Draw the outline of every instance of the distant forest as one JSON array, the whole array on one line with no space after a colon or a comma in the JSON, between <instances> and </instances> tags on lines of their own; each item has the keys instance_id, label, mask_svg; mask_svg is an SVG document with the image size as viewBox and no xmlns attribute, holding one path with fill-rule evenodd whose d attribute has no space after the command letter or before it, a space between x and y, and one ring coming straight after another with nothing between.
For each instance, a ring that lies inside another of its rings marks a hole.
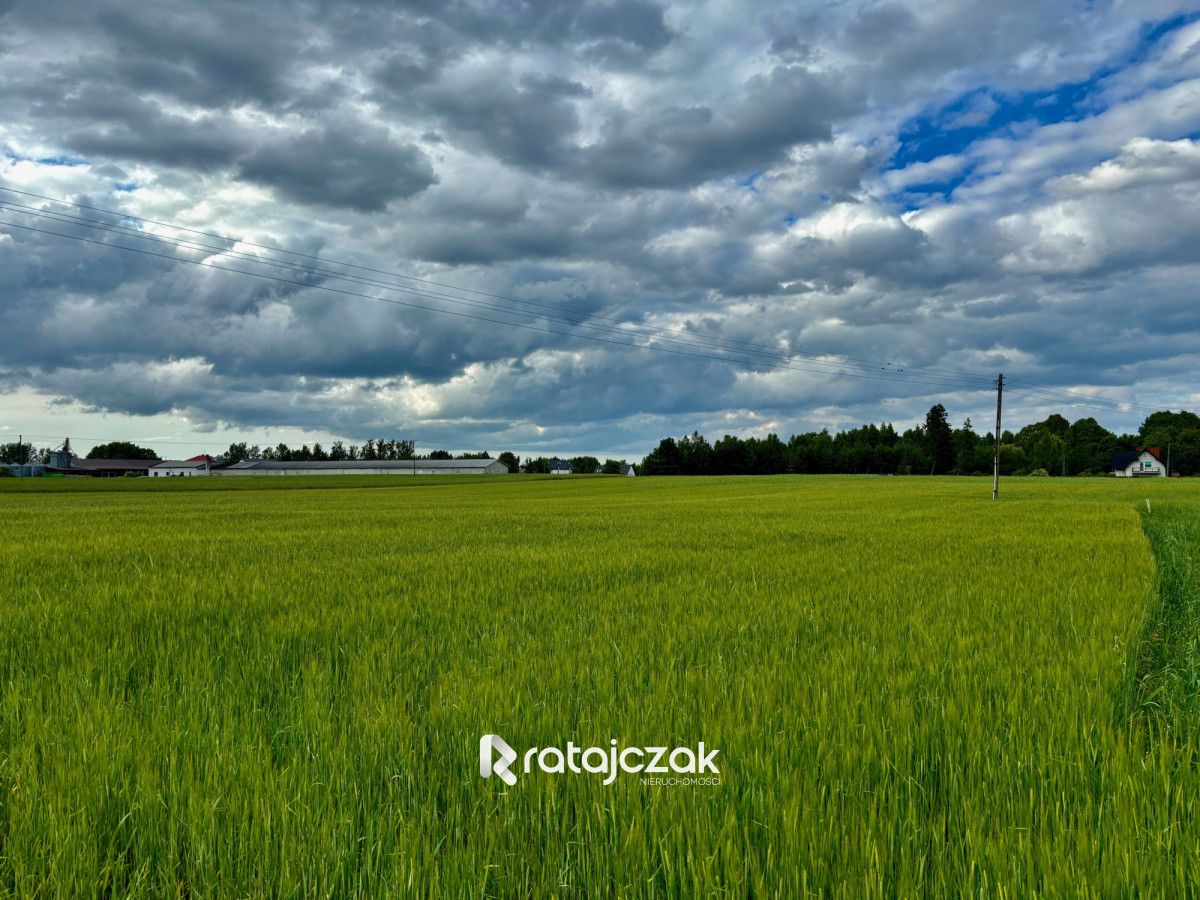
<instances>
[{"instance_id":1,"label":"distant forest","mask_svg":"<svg viewBox=\"0 0 1200 900\"><path fill-rule=\"evenodd\" d=\"M831 434L828 430L794 435L785 441L773 433L759 439L726 435L712 444L699 432L677 439L667 436L644 460L638 474L652 475L747 474L945 474L976 475L992 473L995 444L994 433L980 433L969 419L953 429L943 405L937 404L929 410L924 425L899 432L890 424L864 426ZM1110 474L1113 451L1159 446L1165 458L1169 450L1171 472L1183 475L1200 474L1200 417L1191 412L1159 411L1147 417L1137 434L1113 434L1091 417L1070 422L1059 413L1014 432L1002 431L1000 454L1001 473L1015 475L1042 474L1054 476Z\"/></svg>"}]
</instances>

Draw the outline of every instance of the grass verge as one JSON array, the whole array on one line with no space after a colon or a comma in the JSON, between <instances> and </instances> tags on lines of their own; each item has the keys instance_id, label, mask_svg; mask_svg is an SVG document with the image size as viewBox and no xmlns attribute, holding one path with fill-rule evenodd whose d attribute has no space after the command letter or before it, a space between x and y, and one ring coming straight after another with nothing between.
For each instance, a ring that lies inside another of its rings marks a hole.
<instances>
[{"instance_id":1,"label":"grass verge","mask_svg":"<svg viewBox=\"0 0 1200 900\"><path fill-rule=\"evenodd\" d=\"M1200 507L1193 504L1159 504L1141 511L1144 529L1151 546L1158 570L1158 600L1150 611L1140 644L1133 682L1128 691L1129 708L1134 724L1145 728L1145 736L1186 740L1196 729L1196 715L1200 708Z\"/></svg>"}]
</instances>

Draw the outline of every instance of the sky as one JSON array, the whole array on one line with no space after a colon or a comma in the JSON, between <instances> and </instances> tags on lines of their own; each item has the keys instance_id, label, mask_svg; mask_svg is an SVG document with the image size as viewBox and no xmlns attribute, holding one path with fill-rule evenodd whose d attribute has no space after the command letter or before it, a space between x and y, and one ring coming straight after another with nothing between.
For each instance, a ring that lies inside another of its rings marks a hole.
<instances>
[{"instance_id":1,"label":"sky","mask_svg":"<svg viewBox=\"0 0 1200 900\"><path fill-rule=\"evenodd\" d=\"M1132 432L1150 409L1200 406L1200 13L1191 2L685 2L645 0L157 3L0 0L0 189L0 240L0 442L30 435L37 444L132 439L175 457L221 449L235 438L265 444L410 437L420 448L641 458L663 435L781 434L886 421L912 426L935 401L986 431L994 418L994 375L1007 374L1006 423L1018 426L1056 412ZM126 214L118 218L29 197L30 193ZM87 229L67 215L108 223L109 231ZM255 244L309 255L283 258Z\"/></svg>"}]
</instances>

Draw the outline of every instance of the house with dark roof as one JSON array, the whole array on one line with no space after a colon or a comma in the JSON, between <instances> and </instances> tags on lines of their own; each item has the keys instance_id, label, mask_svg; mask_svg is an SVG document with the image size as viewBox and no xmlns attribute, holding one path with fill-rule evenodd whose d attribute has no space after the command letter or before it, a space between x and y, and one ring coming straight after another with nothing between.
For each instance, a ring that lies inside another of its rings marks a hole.
<instances>
[{"instance_id":1,"label":"house with dark roof","mask_svg":"<svg viewBox=\"0 0 1200 900\"><path fill-rule=\"evenodd\" d=\"M570 475L573 471L571 463L569 461L557 458L553 458L548 461L549 467L549 473L552 475Z\"/></svg>"},{"instance_id":2,"label":"house with dark roof","mask_svg":"<svg viewBox=\"0 0 1200 900\"><path fill-rule=\"evenodd\" d=\"M1133 451L1118 451L1113 453L1112 460L1112 470L1114 475L1120 477L1168 477L1168 468L1158 447L1149 448L1139 448Z\"/></svg>"}]
</instances>

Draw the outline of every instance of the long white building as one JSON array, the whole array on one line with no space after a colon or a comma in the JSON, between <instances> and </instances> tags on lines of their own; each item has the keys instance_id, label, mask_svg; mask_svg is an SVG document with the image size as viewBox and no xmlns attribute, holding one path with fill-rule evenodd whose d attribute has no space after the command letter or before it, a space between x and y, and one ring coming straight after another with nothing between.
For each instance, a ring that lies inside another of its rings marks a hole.
<instances>
[{"instance_id":1,"label":"long white building","mask_svg":"<svg viewBox=\"0 0 1200 900\"><path fill-rule=\"evenodd\" d=\"M341 475L488 475L509 474L508 466L496 459L465 459L461 460L325 461L296 462L261 460L245 460L223 468L213 468L211 474L221 476Z\"/></svg>"}]
</instances>

